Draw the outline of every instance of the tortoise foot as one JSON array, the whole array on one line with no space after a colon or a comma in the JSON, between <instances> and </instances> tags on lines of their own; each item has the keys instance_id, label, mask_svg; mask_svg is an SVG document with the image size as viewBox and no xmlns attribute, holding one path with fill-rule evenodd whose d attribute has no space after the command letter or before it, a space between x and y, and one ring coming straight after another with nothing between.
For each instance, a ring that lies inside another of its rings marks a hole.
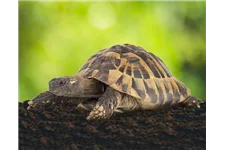
<instances>
[{"instance_id":1,"label":"tortoise foot","mask_svg":"<svg viewBox=\"0 0 225 150\"><path fill-rule=\"evenodd\" d=\"M109 108L108 108L104 105L96 104L96 105L93 109L89 114L89 116L85 119L89 120L100 119L105 119L110 118L113 112L113 110Z\"/></svg>"},{"instance_id":2,"label":"tortoise foot","mask_svg":"<svg viewBox=\"0 0 225 150\"><path fill-rule=\"evenodd\" d=\"M182 103L184 107L193 107L200 108L201 107L201 103L204 103L204 101L199 99L195 97L189 96L191 97L189 97Z\"/></svg>"}]
</instances>

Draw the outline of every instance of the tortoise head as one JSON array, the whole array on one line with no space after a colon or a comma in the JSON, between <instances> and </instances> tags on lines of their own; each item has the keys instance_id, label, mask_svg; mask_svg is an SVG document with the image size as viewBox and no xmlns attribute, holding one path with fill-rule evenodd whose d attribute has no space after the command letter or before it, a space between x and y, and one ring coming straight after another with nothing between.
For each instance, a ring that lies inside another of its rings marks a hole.
<instances>
[{"instance_id":1,"label":"tortoise head","mask_svg":"<svg viewBox=\"0 0 225 150\"><path fill-rule=\"evenodd\" d=\"M77 76L73 76L71 77L67 76L65 77L55 78L50 81L49 84L49 91L54 94L58 96L71 97L92 97L90 98L99 97L104 91L104 84L94 79L82 78L84 77Z\"/></svg>"},{"instance_id":2,"label":"tortoise head","mask_svg":"<svg viewBox=\"0 0 225 150\"><path fill-rule=\"evenodd\" d=\"M63 76L65 77L53 78L53 79L49 81L49 90L53 90L57 88L62 86L72 78L69 76Z\"/></svg>"}]
</instances>

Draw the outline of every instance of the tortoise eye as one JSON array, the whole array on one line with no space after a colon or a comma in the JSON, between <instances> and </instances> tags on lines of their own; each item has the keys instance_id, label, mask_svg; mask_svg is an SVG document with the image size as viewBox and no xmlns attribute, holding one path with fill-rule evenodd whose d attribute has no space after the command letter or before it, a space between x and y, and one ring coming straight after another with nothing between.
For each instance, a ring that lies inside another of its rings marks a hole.
<instances>
[{"instance_id":1,"label":"tortoise eye","mask_svg":"<svg viewBox=\"0 0 225 150\"><path fill-rule=\"evenodd\" d=\"M63 81L59 81L61 82L58 84L62 85L63 83Z\"/></svg>"}]
</instances>

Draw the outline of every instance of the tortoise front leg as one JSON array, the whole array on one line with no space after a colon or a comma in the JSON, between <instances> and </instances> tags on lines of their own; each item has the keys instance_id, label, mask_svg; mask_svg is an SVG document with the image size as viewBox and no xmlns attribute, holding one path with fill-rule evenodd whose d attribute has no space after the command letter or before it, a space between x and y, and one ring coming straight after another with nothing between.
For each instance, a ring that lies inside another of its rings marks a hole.
<instances>
[{"instance_id":1,"label":"tortoise front leg","mask_svg":"<svg viewBox=\"0 0 225 150\"><path fill-rule=\"evenodd\" d=\"M78 110L81 111L85 110L86 111L91 111L93 107L91 105L87 104L80 103L77 107Z\"/></svg>"},{"instance_id":2,"label":"tortoise front leg","mask_svg":"<svg viewBox=\"0 0 225 150\"><path fill-rule=\"evenodd\" d=\"M81 103L77 105L77 109L81 111L91 111L94 107L98 99L94 98L90 99L91 98L84 98L84 99Z\"/></svg>"},{"instance_id":3,"label":"tortoise front leg","mask_svg":"<svg viewBox=\"0 0 225 150\"><path fill-rule=\"evenodd\" d=\"M86 119L88 120L99 119L106 119L111 117L114 111L118 105L122 97L122 94L119 92L108 86L106 90L98 100L98 101L89 115Z\"/></svg>"}]
</instances>

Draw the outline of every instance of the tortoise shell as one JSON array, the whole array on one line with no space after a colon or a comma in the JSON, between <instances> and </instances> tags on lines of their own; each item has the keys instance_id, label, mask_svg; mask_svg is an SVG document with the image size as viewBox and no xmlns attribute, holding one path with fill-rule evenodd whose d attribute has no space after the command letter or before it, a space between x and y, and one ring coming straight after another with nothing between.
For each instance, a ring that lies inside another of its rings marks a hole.
<instances>
[{"instance_id":1,"label":"tortoise shell","mask_svg":"<svg viewBox=\"0 0 225 150\"><path fill-rule=\"evenodd\" d=\"M173 77L171 73L161 59L150 52L145 51L143 48L129 44L124 44L122 45L115 45L108 49L101 50L96 54L89 58L82 68L78 71L77 75L86 78L93 78L102 82L118 91L132 96L138 99L144 100L148 100L152 103L157 103L162 104L167 103L171 103L174 101L182 101L191 94L190 93L189 89L181 82L174 77Z\"/></svg>"}]
</instances>

